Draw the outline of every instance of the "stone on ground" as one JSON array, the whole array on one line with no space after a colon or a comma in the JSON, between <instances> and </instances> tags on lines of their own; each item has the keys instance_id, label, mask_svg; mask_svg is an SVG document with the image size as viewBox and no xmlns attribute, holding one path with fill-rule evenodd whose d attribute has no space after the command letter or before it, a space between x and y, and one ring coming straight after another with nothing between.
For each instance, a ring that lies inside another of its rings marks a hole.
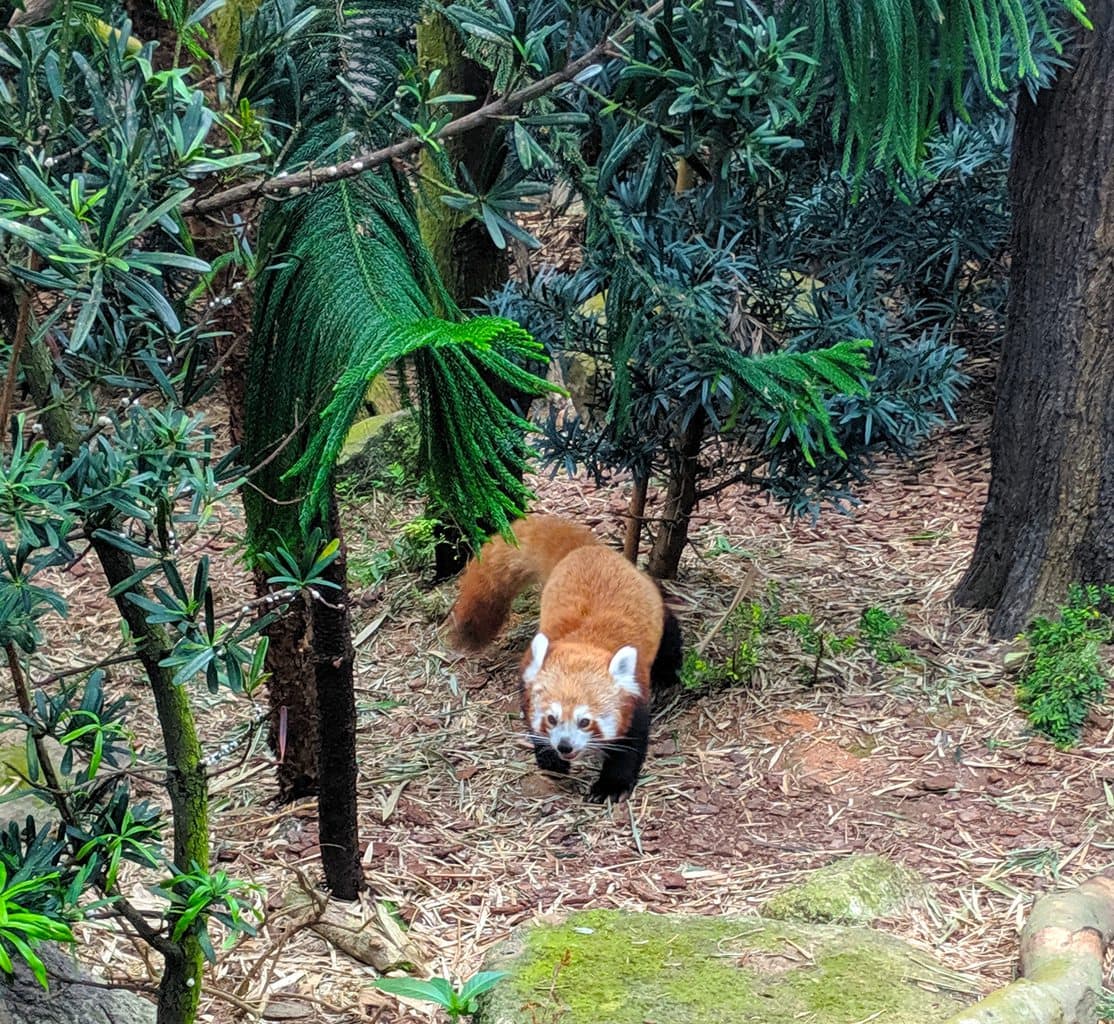
<instances>
[{"instance_id":1,"label":"stone on ground","mask_svg":"<svg viewBox=\"0 0 1114 1024\"><path fill-rule=\"evenodd\" d=\"M761 911L765 917L783 920L865 925L879 917L894 913L923 894L923 883L917 874L883 857L875 855L853 855L811 872L802 883L783 889L766 902Z\"/></svg>"},{"instance_id":2,"label":"stone on ground","mask_svg":"<svg viewBox=\"0 0 1114 1024\"><path fill-rule=\"evenodd\" d=\"M67 983L59 978L90 980L90 976L69 956L55 948L44 946L36 950L48 971L49 990L44 991L28 970L13 956L14 975L10 984L0 985L0 1024L154 1024L156 1016L154 1004L129 991Z\"/></svg>"},{"instance_id":3,"label":"stone on ground","mask_svg":"<svg viewBox=\"0 0 1114 1024\"><path fill-rule=\"evenodd\" d=\"M535 1024L540 1021L579 1024L839 1024L926 1024L942 1021L965 1005L962 999L938 986L971 987L924 954L892 937L862 929L771 921L759 918L704 917L588 910L571 916L561 925L536 925L521 930L491 955L484 968L510 972L486 999L477 1024Z\"/></svg>"},{"instance_id":4,"label":"stone on ground","mask_svg":"<svg viewBox=\"0 0 1114 1024\"><path fill-rule=\"evenodd\" d=\"M339 457L337 470L340 477L348 481L359 490L361 486L375 490L390 480L397 467L406 467L411 471L417 461L420 439L418 423L411 409L371 416L359 421L351 428Z\"/></svg>"}]
</instances>

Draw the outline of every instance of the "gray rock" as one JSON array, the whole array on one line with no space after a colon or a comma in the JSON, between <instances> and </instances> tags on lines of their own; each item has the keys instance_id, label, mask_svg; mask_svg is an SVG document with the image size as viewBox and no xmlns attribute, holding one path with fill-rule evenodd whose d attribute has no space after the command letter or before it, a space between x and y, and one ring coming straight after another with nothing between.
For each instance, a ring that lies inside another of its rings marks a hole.
<instances>
[{"instance_id":1,"label":"gray rock","mask_svg":"<svg viewBox=\"0 0 1114 1024\"><path fill-rule=\"evenodd\" d=\"M0 1024L154 1024L156 1017L155 1005L128 990L70 983L57 978L95 980L78 963L58 948L44 945L35 950L48 969L49 990L44 991L28 970L16 961L14 978L10 984L0 984Z\"/></svg>"},{"instance_id":2,"label":"gray rock","mask_svg":"<svg viewBox=\"0 0 1114 1024\"><path fill-rule=\"evenodd\" d=\"M418 423L413 410L405 409L400 411L372 416L357 422L351 429L338 460L337 473L357 491L395 489L400 482L397 467L401 467L403 479L414 479L418 462L420 439Z\"/></svg>"},{"instance_id":3,"label":"gray rock","mask_svg":"<svg viewBox=\"0 0 1114 1024\"><path fill-rule=\"evenodd\" d=\"M761 911L764 916L776 919L864 925L879 917L892 913L923 895L923 883L916 873L881 856L873 855L853 855L811 872L802 883L783 889L768 900Z\"/></svg>"}]
</instances>

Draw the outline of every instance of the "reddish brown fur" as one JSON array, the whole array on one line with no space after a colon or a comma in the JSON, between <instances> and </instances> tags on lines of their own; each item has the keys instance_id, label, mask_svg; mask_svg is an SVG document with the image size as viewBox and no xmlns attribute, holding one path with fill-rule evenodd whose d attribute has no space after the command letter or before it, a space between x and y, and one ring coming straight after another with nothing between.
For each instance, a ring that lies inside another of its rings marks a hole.
<instances>
[{"instance_id":1,"label":"reddish brown fur","mask_svg":"<svg viewBox=\"0 0 1114 1024\"><path fill-rule=\"evenodd\" d=\"M544 682L546 699L591 706L596 715L617 714L617 735L625 735L636 699L633 694L616 689L607 671L611 658L622 646L634 646L638 652L636 678L646 702L650 695L650 667L656 655L662 634L664 615L662 596L654 582L613 549L603 547L573 551L554 568L542 592L539 631L549 638L550 646L538 684ZM531 659L528 651L523 666ZM525 689L537 691L537 685Z\"/></svg>"},{"instance_id":2,"label":"reddish brown fur","mask_svg":"<svg viewBox=\"0 0 1114 1024\"><path fill-rule=\"evenodd\" d=\"M533 515L517 522L512 529L519 547L509 544L499 536L492 537L481 550L478 557L471 560L462 575L458 597L448 617L457 647L471 651L481 649L491 641L505 622L515 596L531 584L545 580L560 561L573 550L587 546L599 546L599 540L589 528L553 516Z\"/></svg>"},{"instance_id":3,"label":"reddish brown fur","mask_svg":"<svg viewBox=\"0 0 1114 1024\"><path fill-rule=\"evenodd\" d=\"M650 670L663 635L664 603L656 584L617 552L602 545L588 528L551 516L530 516L514 526L518 549L494 537L464 571L459 596L449 616L458 647L480 649L493 638L505 620L514 597L534 581L543 580L539 629L551 641L539 678L523 687L523 707L529 721L539 701L558 701L566 707L585 705L592 709L594 719L613 715L618 727L613 735L624 736L638 697L616 687L607 670L612 657L622 646L634 646L638 652L635 676L645 702L650 696ZM531 662L531 652L525 652L523 670Z\"/></svg>"}]
</instances>

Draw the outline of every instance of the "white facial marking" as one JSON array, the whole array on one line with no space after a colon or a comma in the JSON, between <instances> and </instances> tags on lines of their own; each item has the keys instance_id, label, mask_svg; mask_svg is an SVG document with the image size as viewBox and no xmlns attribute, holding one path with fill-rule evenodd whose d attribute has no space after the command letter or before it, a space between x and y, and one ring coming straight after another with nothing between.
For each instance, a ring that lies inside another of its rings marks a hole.
<instances>
[{"instance_id":1,"label":"white facial marking","mask_svg":"<svg viewBox=\"0 0 1114 1024\"><path fill-rule=\"evenodd\" d=\"M603 739L608 740L614 739L617 734L618 725L617 716L610 714L600 716L597 720L597 724Z\"/></svg>"},{"instance_id":2,"label":"white facial marking","mask_svg":"<svg viewBox=\"0 0 1114 1024\"><path fill-rule=\"evenodd\" d=\"M609 667L609 673L614 683L617 688L634 696L642 696L641 688L635 677L635 672L637 660L637 651L635 647L627 645L619 649L612 658Z\"/></svg>"},{"instance_id":3,"label":"white facial marking","mask_svg":"<svg viewBox=\"0 0 1114 1024\"><path fill-rule=\"evenodd\" d=\"M544 634L539 632L533 639L530 647L532 659L523 671L523 678L525 682L530 683L534 681L540 671L547 652L549 643L548 639Z\"/></svg>"},{"instance_id":4,"label":"white facial marking","mask_svg":"<svg viewBox=\"0 0 1114 1024\"><path fill-rule=\"evenodd\" d=\"M587 734L576 727L575 723L563 719L557 726L550 729L549 738L552 746L565 760L572 760L586 747L589 738Z\"/></svg>"}]
</instances>

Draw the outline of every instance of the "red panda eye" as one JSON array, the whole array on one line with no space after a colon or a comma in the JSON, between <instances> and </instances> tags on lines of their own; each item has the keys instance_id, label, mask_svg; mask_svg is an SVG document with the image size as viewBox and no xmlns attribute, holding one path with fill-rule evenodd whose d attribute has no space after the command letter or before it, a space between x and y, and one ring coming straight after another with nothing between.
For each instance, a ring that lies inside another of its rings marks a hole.
<instances>
[{"instance_id":1,"label":"red panda eye","mask_svg":"<svg viewBox=\"0 0 1114 1024\"><path fill-rule=\"evenodd\" d=\"M582 717L578 722L578 727L583 730L585 730L589 728L591 724L591 719L587 717Z\"/></svg>"},{"instance_id":2,"label":"red panda eye","mask_svg":"<svg viewBox=\"0 0 1114 1024\"><path fill-rule=\"evenodd\" d=\"M556 715L550 712L546 717L546 721L550 726L554 726L558 724L558 719Z\"/></svg>"}]
</instances>

